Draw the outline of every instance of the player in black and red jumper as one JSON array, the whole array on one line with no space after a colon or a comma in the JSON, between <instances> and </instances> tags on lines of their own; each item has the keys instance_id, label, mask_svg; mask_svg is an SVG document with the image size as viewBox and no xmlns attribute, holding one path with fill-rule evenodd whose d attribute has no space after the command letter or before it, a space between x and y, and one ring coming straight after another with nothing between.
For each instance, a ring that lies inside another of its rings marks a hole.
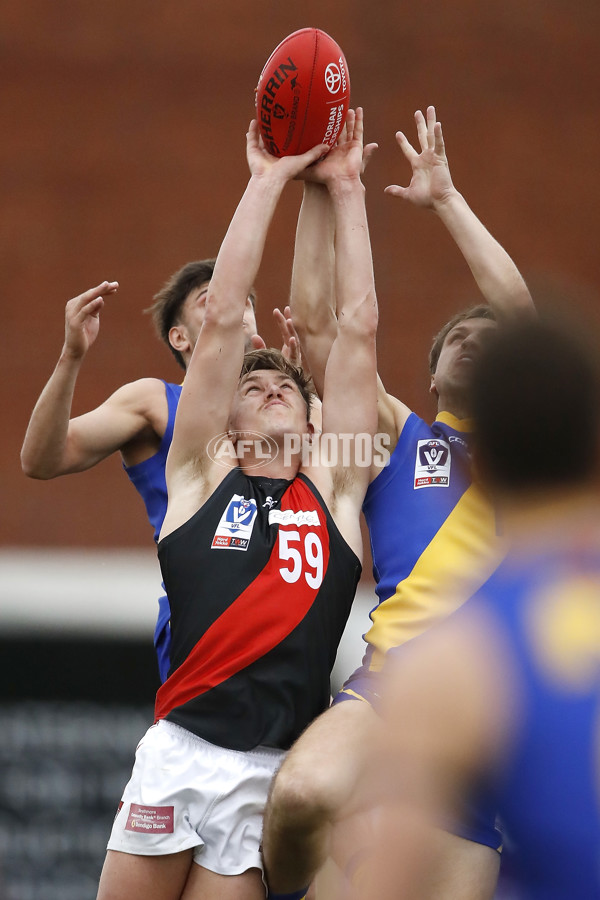
<instances>
[{"instance_id":1,"label":"player in black and red jumper","mask_svg":"<svg viewBox=\"0 0 600 900\"><path fill-rule=\"evenodd\" d=\"M138 746L134 769L114 824L98 899L192 900L212 896L225 900L258 900L265 897L260 849L263 810L272 777L292 741L329 702L329 674L360 575L362 550L359 514L369 476L368 448L377 422L375 343L377 308L361 172L362 166L362 116L359 112L347 140L334 149L328 182L336 223L336 281L339 323L326 374L322 411L328 454L319 454L310 417L310 396L305 375L272 350L245 354L241 317L261 260L268 228L284 185L325 152L323 145L299 157L272 158L261 145L255 121L246 138L251 178L223 242L209 286L204 320L183 386L166 470L169 502L159 541L159 557L172 611L172 666L155 702L157 721Z\"/></svg>"}]
</instances>

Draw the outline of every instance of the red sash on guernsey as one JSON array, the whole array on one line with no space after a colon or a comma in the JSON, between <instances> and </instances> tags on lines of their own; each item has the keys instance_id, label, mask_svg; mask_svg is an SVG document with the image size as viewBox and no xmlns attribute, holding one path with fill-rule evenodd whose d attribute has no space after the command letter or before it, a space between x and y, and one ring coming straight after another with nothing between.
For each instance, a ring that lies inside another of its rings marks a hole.
<instances>
[{"instance_id":1,"label":"red sash on guernsey","mask_svg":"<svg viewBox=\"0 0 600 900\"><path fill-rule=\"evenodd\" d=\"M164 717L175 708L208 691L245 668L274 648L295 629L310 609L318 593L320 586L311 587L306 577L302 575L291 584L283 580L280 570L289 568L289 557L280 555L280 535L283 530L298 531L302 539L310 530L319 535L323 553L323 571L326 572L329 559L329 535L325 515L318 500L304 481L296 478L282 496L280 506L281 512L315 510L318 515L320 526L301 524L270 526L277 529L277 536L267 564L260 574L219 617L207 630L184 661L158 690L155 708L155 722Z\"/></svg>"}]
</instances>

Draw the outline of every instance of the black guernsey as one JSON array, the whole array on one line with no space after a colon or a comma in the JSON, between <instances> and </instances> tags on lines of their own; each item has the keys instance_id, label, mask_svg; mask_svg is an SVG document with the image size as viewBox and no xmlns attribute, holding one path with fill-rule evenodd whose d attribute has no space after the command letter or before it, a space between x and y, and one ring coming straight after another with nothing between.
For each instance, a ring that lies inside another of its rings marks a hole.
<instances>
[{"instance_id":1,"label":"black guernsey","mask_svg":"<svg viewBox=\"0 0 600 900\"><path fill-rule=\"evenodd\" d=\"M158 543L158 554L171 609L171 665L167 679L156 695L156 719L166 718L216 745L246 751L261 745L287 749L314 718L328 707L330 698L329 677L360 577L361 563L341 535L315 486L302 474L291 481L246 475L239 469L233 469L201 508L185 523Z\"/></svg>"}]
</instances>

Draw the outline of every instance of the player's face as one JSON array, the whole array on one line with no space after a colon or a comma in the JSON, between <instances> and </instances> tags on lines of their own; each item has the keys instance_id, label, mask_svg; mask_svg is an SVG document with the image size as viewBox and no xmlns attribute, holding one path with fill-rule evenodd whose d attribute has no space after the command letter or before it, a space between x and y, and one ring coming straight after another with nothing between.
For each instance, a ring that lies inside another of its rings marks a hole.
<instances>
[{"instance_id":1,"label":"player's face","mask_svg":"<svg viewBox=\"0 0 600 900\"><path fill-rule=\"evenodd\" d=\"M188 339L192 348L194 347L204 320L209 283L207 282L191 290L183 304L180 319L186 330ZM251 301L247 297L242 323L246 341L245 352L253 349L250 338L257 333L255 314Z\"/></svg>"},{"instance_id":2,"label":"player's face","mask_svg":"<svg viewBox=\"0 0 600 900\"><path fill-rule=\"evenodd\" d=\"M241 378L234 400L230 421L230 429L239 432L259 431L274 438L287 433L305 434L308 429L306 404L295 382L284 373L276 370L255 370Z\"/></svg>"},{"instance_id":3,"label":"player's face","mask_svg":"<svg viewBox=\"0 0 600 900\"><path fill-rule=\"evenodd\" d=\"M485 343L486 338L498 327L493 320L481 318L472 318L460 322L448 333L443 344L436 369L431 380L431 391L436 393L445 408L451 407L455 404L460 406L463 401L470 382L473 365Z\"/></svg>"}]
</instances>

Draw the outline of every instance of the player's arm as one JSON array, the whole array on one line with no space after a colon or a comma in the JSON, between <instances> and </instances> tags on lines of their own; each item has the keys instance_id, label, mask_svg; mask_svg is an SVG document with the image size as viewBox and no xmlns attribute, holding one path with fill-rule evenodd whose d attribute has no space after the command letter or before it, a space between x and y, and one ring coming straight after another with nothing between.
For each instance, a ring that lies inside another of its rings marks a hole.
<instances>
[{"instance_id":1,"label":"player's arm","mask_svg":"<svg viewBox=\"0 0 600 900\"><path fill-rule=\"evenodd\" d=\"M325 158L303 172L304 190L297 226L290 297L290 307L295 326L298 332L304 357L309 368L318 394L322 396L325 371L330 350L337 333L335 282L335 252L334 247L335 221L331 198L326 183L333 157L329 153ZM354 128L354 111L350 109L346 124L340 136L337 147L342 147L348 140L349 129ZM362 149L362 172L377 147L377 144L371 143Z\"/></svg>"},{"instance_id":2,"label":"player's arm","mask_svg":"<svg viewBox=\"0 0 600 900\"><path fill-rule=\"evenodd\" d=\"M285 184L306 166L311 164L324 150L323 144L300 156L277 159L267 153L259 139L257 123L253 120L247 135L247 155L251 176L244 194L235 212L218 254L208 291L204 321L185 377L175 423L173 440L167 462L167 482L171 501L180 486L186 487L192 480L199 483L201 493L214 477L214 465L207 451L209 441L227 430L233 399L237 389L244 352L244 339L242 319L246 301L259 269L268 229ZM176 527L168 510L164 532Z\"/></svg>"},{"instance_id":3,"label":"player's arm","mask_svg":"<svg viewBox=\"0 0 600 900\"><path fill-rule=\"evenodd\" d=\"M429 106L425 118L420 110L415 113L420 152L416 151L401 131L396 136L399 146L413 169L410 186L389 185L386 192L407 200L417 206L434 210L446 227L461 251L483 296L499 318L510 317L516 314L531 314L534 309L532 298L524 280L507 252L492 236L470 208L464 198L456 189L453 184L446 155L441 123L436 120L435 107Z\"/></svg>"},{"instance_id":4,"label":"player's arm","mask_svg":"<svg viewBox=\"0 0 600 900\"><path fill-rule=\"evenodd\" d=\"M126 463L129 451L135 456L143 446L144 455L149 455L159 443L167 420L167 408L164 385L159 379L145 378L122 386L98 407L80 416L70 419L65 430L58 416L44 428L44 415L31 420L21 454L23 470L31 477L46 479L87 470L117 451L123 452Z\"/></svg>"},{"instance_id":5,"label":"player's arm","mask_svg":"<svg viewBox=\"0 0 600 900\"><path fill-rule=\"evenodd\" d=\"M366 211L364 187L361 180L363 121L362 110L358 109L348 128L348 141L331 151L327 179L335 220L335 288L337 300L337 334L327 361L323 401L323 431L335 434L374 434L377 426L377 400L376 335L378 316L371 249ZM352 447L349 456L338 453L338 465L333 471L333 489L337 498L347 494L360 505L369 480L369 469Z\"/></svg>"},{"instance_id":6,"label":"player's arm","mask_svg":"<svg viewBox=\"0 0 600 900\"><path fill-rule=\"evenodd\" d=\"M65 340L58 363L36 404L29 423L21 452L21 461L24 472L30 477L46 479L89 468L113 452L120 449L150 427L147 412L148 405L146 380L127 385L120 389L98 408L82 416L70 419L72 403L76 382L82 362L98 334L100 313L106 295L115 293L118 288L117 282L105 282L70 300L65 309Z\"/></svg>"},{"instance_id":7,"label":"player's arm","mask_svg":"<svg viewBox=\"0 0 600 900\"><path fill-rule=\"evenodd\" d=\"M304 187L303 198L297 226L290 300L291 315L299 336L304 357L314 381L317 392L322 397L326 365L337 331L335 275L335 219L331 196L326 184L331 168L335 163L335 155L330 154L303 173ZM382 382L378 377L378 432L389 437L389 448L393 447L411 410L387 392ZM350 110L337 146L343 148L354 128L354 111ZM362 148L361 174L377 148L377 143L370 143Z\"/></svg>"},{"instance_id":8,"label":"player's arm","mask_svg":"<svg viewBox=\"0 0 600 900\"><path fill-rule=\"evenodd\" d=\"M297 224L290 295L290 312L301 343L306 367L310 370L318 395L322 398L325 372L329 354L337 333L336 306L334 278L335 257L334 252L334 214L329 192L325 184L311 181L304 181L303 196Z\"/></svg>"}]
</instances>

